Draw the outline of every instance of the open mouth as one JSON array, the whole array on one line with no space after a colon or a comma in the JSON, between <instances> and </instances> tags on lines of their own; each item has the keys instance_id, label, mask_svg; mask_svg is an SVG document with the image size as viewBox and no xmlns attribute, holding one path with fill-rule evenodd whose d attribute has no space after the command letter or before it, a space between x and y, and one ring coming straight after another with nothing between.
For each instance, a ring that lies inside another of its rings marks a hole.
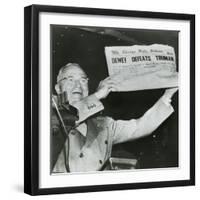
<instances>
[{"instance_id":1,"label":"open mouth","mask_svg":"<svg viewBox=\"0 0 200 200\"><path fill-rule=\"evenodd\" d=\"M77 95L82 95L82 92L78 91L74 91L73 93L72 91L72 94Z\"/></svg>"}]
</instances>

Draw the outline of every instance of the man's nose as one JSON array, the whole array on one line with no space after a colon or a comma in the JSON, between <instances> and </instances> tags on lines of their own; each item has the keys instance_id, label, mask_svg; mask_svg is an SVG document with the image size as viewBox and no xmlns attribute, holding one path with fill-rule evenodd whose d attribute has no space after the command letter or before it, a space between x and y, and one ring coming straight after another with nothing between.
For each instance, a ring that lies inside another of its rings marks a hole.
<instances>
[{"instance_id":1,"label":"man's nose","mask_svg":"<svg viewBox=\"0 0 200 200\"><path fill-rule=\"evenodd\" d=\"M75 80L75 85L73 86L78 87L82 88L81 87L81 84L79 80Z\"/></svg>"}]
</instances>

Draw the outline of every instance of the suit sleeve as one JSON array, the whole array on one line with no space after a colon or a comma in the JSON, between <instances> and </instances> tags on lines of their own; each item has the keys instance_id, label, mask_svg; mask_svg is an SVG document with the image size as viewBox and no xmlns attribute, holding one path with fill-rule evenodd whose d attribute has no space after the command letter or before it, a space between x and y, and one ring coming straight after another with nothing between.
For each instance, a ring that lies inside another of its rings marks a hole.
<instances>
[{"instance_id":1,"label":"suit sleeve","mask_svg":"<svg viewBox=\"0 0 200 200\"><path fill-rule=\"evenodd\" d=\"M165 97L161 97L143 116L138 119L126 120L128 121L120 120L113 120L112 122L113 140L113 144L121 143L124 142L132 140L149 135L150 134L159 127L161 123L167 119L172 113L174 110L170 103L166 103Z\"/></svg>"},{"instance_id":2,"label":"suit sleeve","mask_svg":"<svg viewBox=\"0 0 200 200\"><path fill-rule=\"evenodd\" d=\"M72 105L78 109L79 118L78 122L82 122L83 121L89 117L103 110L104 108L103 104L102 105L101 100L100 102L94 94L92 95L91 95L78 102Z\"/></svg>"}]
</instances>

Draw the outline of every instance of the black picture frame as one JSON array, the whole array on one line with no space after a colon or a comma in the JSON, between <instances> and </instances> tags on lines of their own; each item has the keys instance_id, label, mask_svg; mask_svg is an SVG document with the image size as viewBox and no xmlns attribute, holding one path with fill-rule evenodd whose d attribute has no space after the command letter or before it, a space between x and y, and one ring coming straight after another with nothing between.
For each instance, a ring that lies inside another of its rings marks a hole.
<instances>
[{"instance_id":1,"label":"black picture frame","mask_svg":"<svg viewBox=\"0 0 200 200\"><path fill-rule=\"evenodd\" d=\"M133 11L89 8L75 7L52 6L42 5L32 5L24 8L24 92L24 139L24 192L31 195L40 195L66 193L89 192L99 191L120 190L133 189L150 188L165 187L195 185L195 15L189 14L162 13L158 12ZM156 182L128 183L101 185L65 187L45 188L39 188L39 114L40 110L39 101L40 96L39 93L39 89L40 85L39 80L40 71L39 66L39 16L41 12L50 14L52 13L87 14L95 16L96 15L116 17L141 18L162 19L183 21L184 20L189 22L190 26L190 94L190 134L190 159L190 170L189 179L185 180L166 181Z\"/></svg>"}]
</instances>

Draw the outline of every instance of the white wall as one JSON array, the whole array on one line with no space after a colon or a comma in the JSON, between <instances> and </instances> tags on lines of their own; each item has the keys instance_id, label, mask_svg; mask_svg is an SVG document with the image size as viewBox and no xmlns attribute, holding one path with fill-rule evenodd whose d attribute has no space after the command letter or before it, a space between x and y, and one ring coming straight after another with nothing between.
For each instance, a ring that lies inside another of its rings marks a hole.
<instances>
[{"instance_id":1,"label":"white wall","mask_svg":"<svg viewBox=\"0 0 200 200\"><path fill-rule=\"evenodd\" d=\"M83 0L85 1L77 0L53 0L49 1L41 0L30 1L16 0L6 0L1 1L0 22L0 53L1 57L0 86L1 95L0 100L0 120L1 124L0 137L0 157L1 161L0 166L0 199L20 199L20 200L33 198L23 193L23 7L32 4L41 4L91 7L140 10L168 12L189 13L196 14L196 25L198 24L200 16L200 8L198 5L198 0L181 1L175 0L162 1L160 0L138 0L140 1L126 0L119 1L115 0ZM196 175L197 185L188 187L182 187L155 189L137 190L106 192L83 194L77 194L53 195L47 197L50 199L87 199L87 200L108 198L125 199L129 198L140 199L160 199L164 200L181 198L182 200L187 199L197 199L198 194L200 194L200 145L195 148L197 152L196 158L197 162L196 167L197 171ZM199 134L200 128L199 124L200 116L200 104L196 105L197 114L196 123L197 121L196 132L196 143L200 144L200 138ZM200 63L196 55L196 69L197 79L200 79L200 70L198 66ZM199 89L200 81L197 80L197 86L196 102L199 102L200 98L200 94ZM200 52L199 46L196 45L197 56ZM197 36L200 34L199 25L196 32ZM48 196L41 196L36 199L44 199ZM199 44L199 36L196 39L196 44Z\"/></svg>"}]
</instances>

